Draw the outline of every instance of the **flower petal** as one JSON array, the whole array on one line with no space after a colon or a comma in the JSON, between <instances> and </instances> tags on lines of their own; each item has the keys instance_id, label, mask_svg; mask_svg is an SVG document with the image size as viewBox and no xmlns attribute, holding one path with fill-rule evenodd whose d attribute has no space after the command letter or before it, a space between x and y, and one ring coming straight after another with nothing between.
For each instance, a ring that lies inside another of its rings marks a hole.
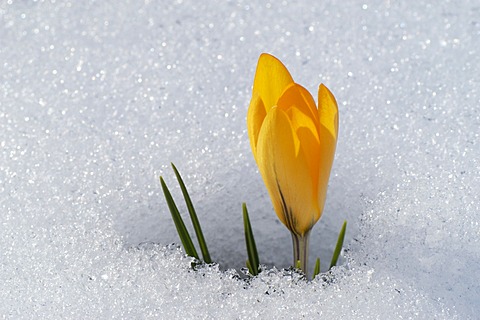
<instances>
[{"instance_id":1,"label":"flower petal","mask_svg":"<svg viewBox=\"0 0 480 320\"><path fill-rule=\"evenodd\" d=\"M319 137L320 135L320 164L319 179L318 198L320 209L320 216L321 214L325 203L329 177L334 158L338 133L338 107L335 98L328 88L322 84L319 86L318 97L318 111L320 126Z\"/></svg>"},{"instance_id":2,"label":"flower petal","mask_svg":"<svg viewBox=\"0 0 480 320\"><path fill-rule=\"evenodd\" d=\"M279 99L277 105L285 111L287 111L290 106L296 105L307 117L311 119L318 131L318 126L319 122L318 117L318 111L314 100L311 94L302 86L296 83L292 83L287 86Z\"/></svg>"},{"instance_id":3,"label":"flower petal","mask_svg":"<svg viewBox=\"0 0 480 320\"><path fill-rule=\"evenodd\" d=\"M304 235L316 222L315 217L319 215L318 211L317 194L314 190L312 178L306 157L300 148L300 141L287 114L279 108L273 107L267 115L260 131L257 146L257 163L279 219L286 225L289 230L299 235Z\"/></svg>"},{"instance_id":4,"label":"flower petal","mask_svg":"<svg viewBox=\"0 0 480 320\"><path fill-rule=\"evenodd\" d=\"M253 92L258 94L262 100L266 109L267 114L269 109L276 105L279 98L287 86L291 83L293 83L293 79L288 71L281 61L269 54L263 53L259 58L255 75L253 88Z\"/></svg>"},{"instance_id":5,"label":"flower petal","mask_svg":"<svg viewBox=\"0 0 480 320\"><path fill-rule=\"evenodd\" d=\"M253 155L256 160L257 148L257 144L259 132L266 115L266 111L263 102L258 93L254 92L251 100L247 115L247 124L248 134L250 142Z\"/></svg>"},{"instance_id":6,"label":"flower petal","mask_svg":"<svg viewBox=\"0 0 480 320\"><path fill-rule=\"evenodd\" d=\"M289 85L280 98L277 105L281 109L286 112L292 123L293 129L300 141L300 146L306 157L310 171L311 180L312 178L315 195L317 193L320 151L320 146L318 130L319 126L317 109L314 101L309 92L300 85L294 83Z\"/></svg>"}]
</instances>

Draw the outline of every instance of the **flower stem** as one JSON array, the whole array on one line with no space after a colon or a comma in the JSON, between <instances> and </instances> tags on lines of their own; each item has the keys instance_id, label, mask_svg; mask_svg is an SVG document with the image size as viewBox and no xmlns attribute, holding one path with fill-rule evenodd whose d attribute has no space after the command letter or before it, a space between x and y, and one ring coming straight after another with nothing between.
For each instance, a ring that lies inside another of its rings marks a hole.
<instances>
[{"instance_id":1,"label":"flower stem","mask_svg":"<svg viewBox=\"0 0 480 320\"><path fill-rule=\"evenodd\" d=\"M302 236L291 232L293 245L293 257L294 261L293 265L296 266L298 261L300 261L300 267L307 277L308 279L308 259L309 239L310 231L308 231Z\"/></svg>"}]
</instances>

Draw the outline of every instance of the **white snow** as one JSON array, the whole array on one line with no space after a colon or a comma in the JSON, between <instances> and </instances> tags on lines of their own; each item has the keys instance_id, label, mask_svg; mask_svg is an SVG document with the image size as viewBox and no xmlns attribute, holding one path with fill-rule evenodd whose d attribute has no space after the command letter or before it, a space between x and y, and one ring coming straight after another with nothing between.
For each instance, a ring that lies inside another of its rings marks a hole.
<instances>
[{"instance_id":1,"label":"white snow","mask_svg":"<svg viewBox=\"0 0 480 320\"><path fill-rule=\"evenodd\" d=\"M0 1L0 213L0 316L4 319L191 319L294 319L475 319L480 311L479 139L480 115L480 8L475 1L442 1L431 5L418 1L285 1L252 3L248 1L7 1ZM277 220L251 154L245 121L257 59L261 52L273 53L285 63L296 81L315 93L321 81L335 93L340 109L340 134L324 216L312 231L310 260L319 255L326 268L343 218L349 221L343 263L324 279L307 283L285 269L291 265L290 234ZM169 163L174 162L182 174L195 204L214 260L221 264L192 271L189 260L172 242L179 242L157 178L162 174L184 212L182 198ZM235 269L243 268L246 256L241 215L242 202L247 201L261 260L269 269L249 283L237 278Z\"/></svg>"}]
</instances>

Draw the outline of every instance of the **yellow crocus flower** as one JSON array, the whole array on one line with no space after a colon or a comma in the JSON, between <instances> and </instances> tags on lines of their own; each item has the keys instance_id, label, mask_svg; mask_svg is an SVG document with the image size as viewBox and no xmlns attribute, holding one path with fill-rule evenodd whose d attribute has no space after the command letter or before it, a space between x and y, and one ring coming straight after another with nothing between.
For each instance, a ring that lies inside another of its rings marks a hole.
<instances>
[{"instance_id":1,"label":"yellow crocus flower","mask_svg":"<svg viewBox=\"0 0 480 320\"><path fill-rule=\"evenodd\" d=\"M312 96L305 88L294 82L287 68L274 56L264 53L259 58L254 81L252 97L247 116L247 125L252 151L272 201L276 214L284 225L291 231L294 247L294 266L299 259L302 270L307 274L308 252L308 238L310 230L322 215L325 202L329 177L334 157L338 132L338 110L336 100L328 88L321 83L318 90L318 109Z\"/></svg>"}]
</instances>

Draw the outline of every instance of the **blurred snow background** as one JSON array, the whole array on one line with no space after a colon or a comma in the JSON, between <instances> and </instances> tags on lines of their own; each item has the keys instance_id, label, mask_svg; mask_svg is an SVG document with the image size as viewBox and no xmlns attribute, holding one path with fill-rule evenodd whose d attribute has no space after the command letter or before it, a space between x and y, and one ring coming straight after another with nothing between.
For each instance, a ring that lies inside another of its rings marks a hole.
<instances>
[{"instance_id":1,"label":"blurred snow background","mask_svg":"<svg viewBox=\"0 0 480 320\"><path fill-rule=\"evenodd\" d=\"M415 1L278 1L252 3L248 1L7 1L0 1L0 315L5 319L208 318L242 319L251 317L272 319L307 318L362 319L474 319L480 311L479 140L480 112L480 5L475 1L444 1L432 4ZM245 121L257 59L261 52L273 53L285 63L296 80L315 93L319 82L325 83L337 97L340 109L340 136L324 217L312 230L311 261L319 254L326 268L343 218L349 221L343 265L333 271L329 281L302 282L287 272L270 270L248 284L236 278L234 269L244 266L245 256L240 202L247 201L262 262L269 267L288 268L291 262L290 235L276 218L250 152ZM163 174L179 204L183 201L169 164L174 162L182 173L197 208L212 255L221 265L192 272L187 258L170 243L179 242L157 179Z\"/></svg>"}]
</instances>

